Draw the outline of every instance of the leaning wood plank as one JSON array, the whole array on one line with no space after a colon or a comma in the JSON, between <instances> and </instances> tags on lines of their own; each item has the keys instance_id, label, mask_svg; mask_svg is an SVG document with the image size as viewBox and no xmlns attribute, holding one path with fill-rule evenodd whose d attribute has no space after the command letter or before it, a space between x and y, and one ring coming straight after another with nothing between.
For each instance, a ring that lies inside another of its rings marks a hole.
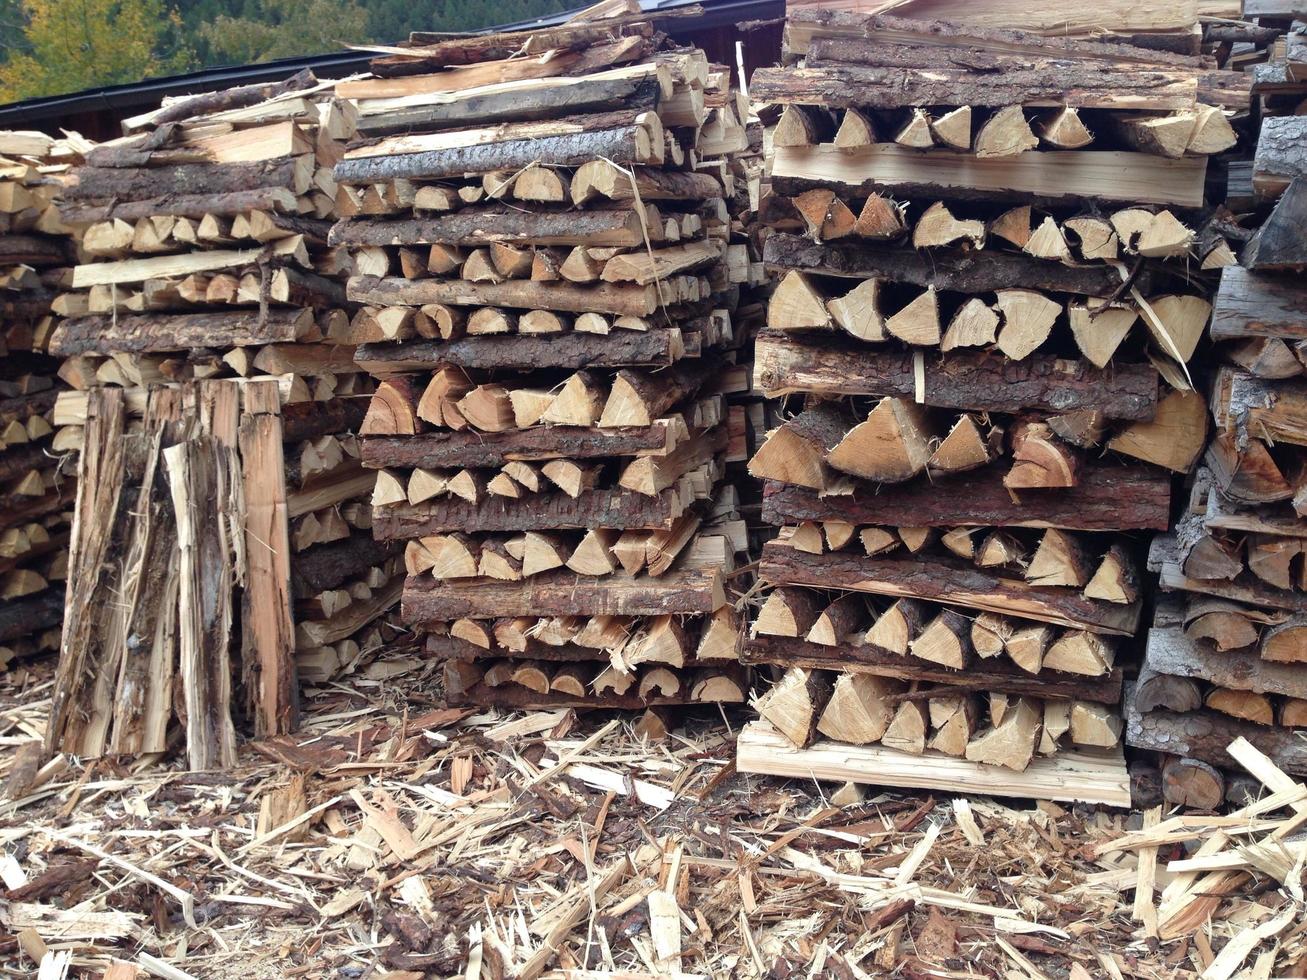
<instances>
[{"instance_id":1,"label":"leaning wood plank","mask_svg":"<svg viewBox=\"0 0 1307 980\"><path fill-rule=\"evenodd\" d=\"M1109 634L1132 635L1137 627L1142 604L1115 605L1086 599L1075 589L1031 586L1025 580L1005 578L949 559L919 555L907 560L837 552L815 555L802 552L776 541L765 543L759 574L771 584L847 589L883 595L929 599L951 605L980 609Z\"/></svg>"},{"instance_id":2,"label":"leaning wood plank","mask_svg":"<svg viewBox=\"0 0 1307 980\"><path fill-rule=\"evenodd\" d=\"M1220 768L1239 769L1238 764L1225 749L1240 736L1268 756L1282 769L1295 775L1307 776L1307 742L1298 730L1250 723L1211 711L1179 713L1157 710L1142 714L1136 709L1133 684L1128 684L1124 703L1125 741L1130 746L1199 760Z\"/></svg>"},{"instance_id":3,"label":"leaning wood plank","mask_svg":"<svg viewBox=\"0 0 1307 980\"><path fill-rule=\"evenodd\" d=\"M677 488L669 488L654 496L618 489L589 490L574 498L562 492L534 494L517 499L490 495L478 504L444 498L417 505L401 504L374 510L372 529L377 539L403 541L445 531L490 532L603 528L616 529L670 529L683 511Z\"/></svg>"},{"instance_id":4,"label":"leaning wood plank","mask_svg":"<svg viewBox=\"0 0 1307 980\"><path fill-rule=\"evenodd\" d=\"M180 351L205 347L238 347L277 343L290 343L308 336L315 328L312 311L299 309L275 309L260 317L258 310L168 315L140 315L120 317L97 315L61 321L51 335L49 352L57 357L96 352L100 354Z\"/></svg>"},{"instance_id":5,"label":"leaning wood plank","mask_svg":"<svg viewBox=\"0 0 1307 980\"><path fill-rule=\"evenodd\" d=\"M588 582L567 569L540 574L519 582L502 583L479 580L436 582L429 577L410 577L405 584L402 601L403 621L415 625L446 622L461 618L491 618L509 616L630 615L639 616L709 613L726 603L721 568L681 568L655 578L621 572Z\"/></svg>"},{"instance_id":6,"label":"leaning wood plank","mask_svg":"<svg viewBox=\"0 0 1307 980\"><path fill-rule=\"evenodd\" d=\"M747 664L775 664L812 669L864 673L949 686L958 690L1002 692L1022 696L1064 698L1116 705L1120 701L1123 674L1119 667L1103 677L1072 676L1044 670L1032 676L1006 657L975 662L959 672L920 660L892 653L866 643L831 646L811 643L795 638L758 636L745 641L740 659Z\"/></svg>"},{"instance_id":7,"label":"leaning wood plank","mask_svg":"<svg viewBox=\"0 0 1307 980\"><path fill-rule=\"evenodd\" d=\"M281 420L276 382L266 381L247 385L243 392L247 410L240 421L239 440L243 487L246 567L241 619L243 684L258 737L286 734L298 726L298 682L295 665L295 637L289 589L291 583L289 526L287 507Z\"/></svg>"},{"instance_id":8,"label":"leaning wood plank","mask_svg":"<svg viewBox=\"0 0 1307 980\"><path fill-rule=\"evenodd\" d=\"M635 456L665 456L677 445L675 425L657 424L649 427L609 428L538 427L496 433L442 431L404 437L369 437L364 439L361 459L369 467L423 468L500 466L511 460L576 459Z\"/></svg>"},{"instance_id":9,"label":"leaning wood plank","mask_svg":"<svg viewBox=\"0 0 1307 980\"><path fill-rule=\"evenodd\" d=\"M685 349L683 335L678 327L640 331L621 330L605 335L572 332L544 337L513 335L463 337L452 341L417 341L400 344L364 344L355 352L355 362L361 370L380 377L432 368L441 363L472 369L532 370L546 364L553 368L573 370L588 367L669 366L678 360Z\"/></svg>"},{"instance_id":10,"label":"leaning wood plank","mask_svg":"<svg viewBox=\"0 0 1307 980\"><path fill-rule=\"evenodd\" d=\"M1121 290L1120 276L1108 266L1095 264L1075 266L1052 263L1022 254L1006 253L990 249L961 255L889 247L868 242L841 241L820 243L799 235L775 233L768 237L764 250L764 262L774 269L796 269L810 273L858 278L871 278L967 293L979 293L1018 287L1110 298ZM1145 270L1143 279L1135 282L1144 293L1154 292L1152 278Z\"/></svg>"},{"instance_id":11,"label":"leaning wood plank","mask_svg":"<svg viewBox=\"0 0 1307 980\"><path fill-rule=\"evenodd\" d=\"M1191 639L1181 628L1154 628L1148 634L1144 667L1159 674L1203 679L1223 688L1266 694L1279 694L1300 699L1307 698L1307 677L1299 664L1280 663L1262 660L1255 652L1237 650L1218 652L1211 645Z\"/></svg>"},{"instance_id":12,"label":"leaning wood plank","mask_svg":"<svg viewBox=\"0 0 1307 980\"><path fill-rule=\"evenodd\" d=\"M525 211L496 205L464 209L451 214L425 218L387 219L353 219L335 224L329 236L332 245L409 245L426 244L481 245L497 242L541 245L636 246L644 242L639 216L631 209L600 209L581 211Z\"/></svg>"},{"instance_id":13,"label":"leaning wood plank","mask_svg":"<svg viewBox=\"0 0 1307 980\"><path fill-rule=\"evenodd\" d=\"M1056 755L1036 757L1022 773L940 754L917 755L877 745L855 746L821 739L799 750L766 722L757 721L747 724L737 741L736 768L744 772L964 793L1069 801L1124 807L1131 805L1130 782L1123 756L1119 748L1105 755L1082 751L1059 751Z\"/></svg>"},{"instance_id":14,"label":"leaning wood plank","mask_svg":"<svg viewBox=\"0 0 1307 980\"><path fill-rule=\"evenodd\" d=\"M214 250L146 258L136 258L113 262L93 263L74 267L72 274L72 287L77 290L100 285L143 282L148 279L185 276L190 274L220 269L236 269L256 262L265 252L262 248L241 250Z\"/></svg>"},{"instance_id":15,"label":"leaning wood plank","mask_svg":"<svg viewBox=\"0 0 1307 980\"><path fill-rule=\"evenodd\" d=\"M1181 590L1216 596L1250 604L1300 612L1307 611L1307 593L1276 588L1267 584L1246 570L1231 581L1198 579L1186 577L1177 561L1166 560L1161 563L1159 571L1159 584L1165 590Z\"/></svg>"},{"instance_id":16,"label":"leaning wood plank","mask_svg":"<svg viewBox=\"0 0 1307 980\"><path fill-rule=\"evenodd\" d=\"M1034 63L1030 58L989 57L1004 62L999 71L977 71L965 66L877 67L846 63L864 43L853 41L833 44L825 42L809 53L808 67L759 68L750 79L749 95L758 102L886 109L929 105L970 106L996 108L1009 106L1052 107L1071 105L1084 109L1145 110L1165 111L1193 108L1197 95L1197 81L1193 73L1132 66L1120 68L1104 64L1081 64L1070 61Z\"/></svg>"},{"instance_id":17,"label":"leaning wood plank","mask_svg":"<svg viewBox=\"0 0 1307 980\"><path fill-rule=\"evenodd\" d=\"M558 284L525 280L510 280L502 283L474 282L463 280L383 278L365 276L348 279L346 296L353 302L380 305L403 305L418 306L433 303L473 306L503 306L520 309L545 309L570 312L596 312L616 315L649 316L659 308L658 292L655 286L603 284L593 285Z\"/></svg>"},{"instance_id":18,"label":"leaning wood plank","mask_svg":"<svg viewBox=\"0 0 1307 980\"><path fill-rule=\"evenodd\" d=\"M928 406L1019 414L1025 410L1061 413L1084 410L1101 411L1108 418L1151 419L1157 404L1158 374L1150 364L1124 363L1101 371L1082 361L1035 354L1019 362L983 353L952 351L944 358L926 357L923 377L918 385L914 353L851 345L837 336L799 335L786 331L765 330L758 334L755 346L754 382L768 398L797 393L892 396L918 399Z\"/></svg>"},{"instance_id":19,"label":"leaning wood plank","mask_svg":"<svg viewBox=\"0 0 1307 980\"><path fill-rule=\"evenodd\" d=\"M1214 341L1256 336L1277 337L1288 339L1307 339L1307 296L1296 280L1252 273L1240 266L1227 266L1223 270L1213 309L1211 335Z\"/></svg>"},{"instance_id":20,"label":"leaning wood plank","mask_svg":"<svg viewBox=\"0 0 1307 980\"><path fill-rule=\"evenodd\" d=\"M946 196L992 200L1072 204L1089 199L1197 207L1202 206L1206 167L1206 157L1171 159L1141 153L1087 150L1021 154L1017 157L985 158L939 151L920 151L891 144L877 144L851 151L825 144L811 147L777 147L772 169L774 190L789 197L813 187L838 186L857 197L885 191L904 198Z\"/></svg>"},{"instance_id":21,"label":"leaning wood plank","mask_svg":"<svg viewBox=\"0 0 1307 980\"><path fill-rule=\"evenodd\" d=\"M1003 473L993 467L892 486L858 486L852 494L821 497L815 491L768 481L765 486L762 519L769 524L780 525L840 520L856 524L876 524L903 527L1000 526L1057 527L1078 530L1146 529L1163 531L1169 527L1170 478L1158 468L1143 466L1124 467L1108 462L1083 466L1076 487L1015 492L1003 486Z\"/></svg>"}]
</instances>

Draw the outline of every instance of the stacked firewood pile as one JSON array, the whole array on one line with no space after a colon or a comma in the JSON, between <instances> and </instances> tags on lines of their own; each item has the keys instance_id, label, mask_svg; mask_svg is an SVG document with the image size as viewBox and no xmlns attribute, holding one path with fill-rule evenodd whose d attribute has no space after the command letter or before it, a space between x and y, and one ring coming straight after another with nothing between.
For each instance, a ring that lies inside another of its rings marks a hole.
<instances>
[{"instance_id":1,"label":"stacked firewood pile","mask_svg":"<svg viewBox=\"0 0 1307 980\"><path fill-rule=\"evenodd\" d=\"M1223 269L1209 333L1215 346L1209 386L1213 430L1186 504L1171 533L1155 540L1150 557L1163 589L1139 679L1127 704L1129 743L1168 754L1162 787L1171 802L1211 808L1239 790L1220 770L1235 766L1224 748L1241 735L1290 773L1307 774L1307 556L1307 358L1307 292L1299 281L1307 260L1307 120L1297 114L1307 93L1303 35L1289 29L1289 19L1267 16L1242 30L1249 40L1230 45L1229 58L1248 63L1260 40L1264 62L1249 68L1262 117L1260 131L1245 160L1231 167L1230 219L1246 229L1238 263ZM1259 9L1272 14L1275 3L1261 3Z\"/></svg>"},{"instance_id":2,"label":"stacked firewood pile","mask_svg":"<svg viewBox=\"0 0 1307 980\"><path fill-rule=\"evenodd\" d=\"M61 178L82 148L79 138L57 140L35 132L0 132L0 669L17 656L58 648L67 562L68 533L74 490L73 474L61 466L53 440L58 361L44 353L52 320L51 303L72 257L56 203Z\"/></svg>"},{"instance_id":3,"label":"stacked firewood pile","mask_svg":"<svg viewBox=\"0 0 1307 980\"><path fill-rule=\"evenodd\" d=\"M1168 526L1171 474L1189 472L1204 448L1207 408L1186 367L1209 322L1211 279L1232 257L1218 225L1201 216L1208 157L1237 143L1229 116L1249 103L1247 80L1202 58L1109 42L1049 38L1022 31L804 9L790 11L786 58L802 65L755 72L751 98L785 107L774 130L765 260L780 278L755 353L756 383L771 396L793 396L788 414L749 465L766 484L763 515L781 531L764 549L759 574L772 588L754 618L744 660L787 669L756 704L761 716L739 739L742 770L1117 802L1128 801L1120 740L1122 679L1141 617L1144 583L1138 531Z\"/></svg>"},{"instance_id":4,"label":"stacked firewood pile","mask_svg":"<svg viewBox=\"0 0 1307 980\"><path fill-rule=\"evenodd\" d=\"M62 218L77 228L81 258L54 307L63 317L52 332L49 351L66 358L60 374L75 390L61 394L54 411L62 447L81 449L68 604L49 743L79 756L163 751L173 716L184 718L190 763L200 768L234 761L234 715L249 718L257 735L288 731L296 723L297 665L307 679L326 679L394 636L377 618L397 601L403 570L398 550L373 542L368 498L376 478L360 464L356 435L373 382L353 365L354 327L344 299L348 256L326 244L338 194L330 172L355 132L355 110L326 84L305 72L284 82L187 97L125 123L129 136L91 149L63 192ZM175 677L180 679L179 709L169 693Z\"/></svg>"},{"instance_id":5,"label":"stacked firewood pile","mask_svg":"<svg viewBox=\"0 0 1307 980\"><path fill-rule=\"evenodd\" d=\"M360 140L334 169L348 213L330 240L351 250L355 272L347 291L368 331L357 362L380 380L362 427L364 465L379 468L372 528L380 540L405 543L402 616L444 665L447 694L454 701L516 705L642 707L744 699L728 585L745 538L734 489L721 483L726 461L746 458L743 412L725 407L737 345L733 315L740 287L756 274L727 202L738 199L728 156L747 147L744 119L727 70L709 65L701 50L671 46L634 4L607 3L550 29L449 40L418 35L372 64L377 78L342 84L340 92L358 100Z\"/></svg>"}]
</instances>

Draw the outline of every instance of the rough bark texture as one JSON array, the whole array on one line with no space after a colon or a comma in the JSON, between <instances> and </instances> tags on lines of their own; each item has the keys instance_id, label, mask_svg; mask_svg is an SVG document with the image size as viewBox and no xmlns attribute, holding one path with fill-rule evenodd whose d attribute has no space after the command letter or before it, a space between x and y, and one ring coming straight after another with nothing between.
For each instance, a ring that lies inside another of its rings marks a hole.
<instances>
[{"instance_id":1,"label":"rough bark texture","mask_svg":"<svg viewBox=\"0 0 1307 980\"><path fill-rule=\"evenodd\" d=\"M60 587L47 589L35 595L14 600L0 602L0 643L33 635L60 624L63 617L64 603L64 589Z\"/></svg>"},{"instance_id":2,"label":"rough bark texture","mask_svg":"<svg viewBox=\"0 0 1307 980\"><path fill-rule=\"evenodd\" d=\"M567 459L587 459L664 453L669 446L668 430L659 426L624 429L603 429L539 426L528 429L494 433L443 431L405 437L370 437L363 440L362 459L365 465L373 467L426 468L501 466L510 460Z\"/></svg>"},{"instance_id":3,"label":"rough bark texture","mask_svg":"<svg viewBox=\"0 0 1307 980\"><path fill-rule=\"evenodd\" d=\"M121 202L112 201L99 204L84 202L69 202L61 206L60 214L67 223L86 224L114 219L135 221L145 217L166 215L199 219L211 214L218 217L232 217L255 210L276 211L294 211L296 197L284 187L271 186L226 193L200 193L157 196L142 200Z\"/></svg>"},{"instance_id":4,"label":"rough bark texture","mask_svg":"<svg viewBox=\"0 0 1307 980\"><path fill-rule=\"evenodd\" d=\"M770 267L857 278L876 278L967 293L979 293L1008 288L1030 288L1100 297L1114 296L1121 288L1120 275L1105 265L1068 266L990 249L963 254L934 253L866 243L817 243L799 235L773 234L767 239L763 258ZM1145 295L1156 288L1152 278L1146 271L1136 283Z\"/></svg>"},{"instance_id":5,"label":"rough bark texture","mask_svg":"<svg viewBox=\"0 0 1307 980\"><path fill-rule=\"evenodd\" d=\"M43 266L60 264L69 261L61 240L31 235L0 235L0 266L17 265Z\"/></svg>"},{"instance_id":6,"label":"rough bark texture","mask_svg":"<svg viewBox=\"0 0 1307 980\"><path fill-rule=\"evenodd\" d=\"M853 494L821 497L811 490L768 482L764 491L763 520L776 526L807 521L845 520L851 523L902 526L1006 526L1055 527L1084 530L1167 529L1169 525L1170 478L1161 470L1149 466L1121 467L1107 462L1083 467L1077 487L1031 491L1014 495L1002 483L1003 473L993 467L891 487L859 487Z\"/></svg>"},{"instance_id":7,"label":"rough bark texture","mask_svg":"<svg viewBox=\"0 0 1307 980\"><path fill-rule=\"evenodd\" d=\"M1035 354L1018 362L980 352L951 351L941 359L932 352L925 353L924 404L936 407L1007 413L1030 411L1061 413L1083 410L1102 411L1107 418L1150 419L1157 405L1158 374L1150 364L1124 363L1107 370L1094 369L1088 362ZM755 347L755 381L768 398L798 392L914 397L917 390L914 353L851 346L841 337L807 335L799 337L787 332L767 330L758 335Z\"/></svg>"},{"instance_id":8,"label":"rough bark texture","mask_svg":"<svg viewBox=\"0 0 1307 980\"><path fill-rule=\"evenodd\" d=\"M332 245L407 245L426 244L481 245L496 242L554 245L635 246L643 241L639 218L632 209L618 209L575 211L525 211L501 206L488 206L464 209L451 214L427 218L383 219L348 219L335 224L329 236Z\"/></svg>"},{"instance_id":9,"label":"rough bark texture","mask_svg":"<svg viewBox=\"0 0 1307 980\"><path fill-rule=\"evenodd\" d=\"M195 116L251 106L277 96L311 88L318 83L312 71L306 68L287 79L273 83L264 83L241 86L219 91L199 94L182 99L151 115L150 125L160 126L166 123L184 120Z\"/></svg>"},{"instance_id":10,"label":"rough bark texture","mask_svg":"<svg viewBox=\"0 0 1307 980\"><path fill-rule=\"evenodd\" d=\"M1076 699L1116 705L1119 701L1122 689L1122 672L1119 668L1102 677L1086 677L1061 674L1045 670L1036 675L1027 673L1010 660L1002 657L977 662L958 672L919 660L888 652L869 644L826 646L789 638L759 636L745 641L741 657L746 664L775 664L813 669L861 672L924 682L973 691L996 692L1025 696Z\"/></svg>"},{"instance_id":11,"label":"rough bark texture","mask_svg":"<svg viewBox=\"0 0 1307 980\"><path fill-rule=\"evenodd\" d=\"M938 557L916 556L910 559L876 558L839 552L817 555L807 554L773 541L764 546L760 575L772 585L801 585L819 588L842 588L884 595L930 599L948 604L971 607L1104 633L1132 635L1138 623L1140 604L1116 605L1086 599L1075 589L1032 586L1023 580L1004 578L962 563Z\"/></svg>"},{"instance_id":12,"label":"rough bark texture","mask_svg":"<svg viewBox=\"0 0 1307 980\"><path fill-rule=\"evenodd\" d=\"M643 331L617 330L605 335L572 332L542 336L505 335L464 337L453 341L415 341L402 344L364 344L356 351L355 360L359 368L375 376L385 377L391 374L433 368L440 363L474 369L528 371L544 365L560 369L578 369L590 367L667 366L678 360L678 351L684 347L679 328Z\"/></svg>"},{"instance_id":13,"label":"rough bark texture","mask_svg":"<svg viewBox=\"0 0 1307 980\"><path fill-rule=\"evenodd\" d=\"M1293 180L1269 216L1249 241L1241 253L1240 261L1243 268L1258 271L1287 271L1307 265L1307 181L1300 177Z\"/></svg>"},{"instance_id":14,"label":"rough bark texture","mask_svg":"<svg viewBox=\"0 0 1307 980\"><path fill-rule=\"evenodd\" d=\"M284 443L292 443L317 438L323 435L358 430L366 414L368 402L367 398L338 398L323 402L317 401L293 403L282 406L282 434Z\"/></svg>"},{"instance_id":15,"label":"rough bark texture","mask_svg":"<svg viewBox=\"0 0 1307 980\"><path fill-rule=\"evenodd\" d=\"M444 498L416 505L401 504L374 510L372 531L378 539L393 541L404 541L430 534L451 531L482 532L603 528L616 529L670 529L682 510L677 489L670 488L653 497L631 491L611 489L589 491L573 498L562 492L529 494L517 499L491 495L477 505L458 499Z\"/></svg>"},{"instance_id":16,"label":"rough bark texture","mask_svg":"<svg viewBox=\"0 0 1307 980\"><path fill-rule=\"evenodd\" d=\"M355 277L348 280L347 295L351 301L365 304L418 306L430 303L440 303L469 306L503 306L521 309L545 309L570 312L597 312L618 315L649 316L658 308L657 290L653 287L604 284L587 286L538 282L527 280L510 280L500 283L476 283L460 280Z\"/></svg>"},{"instance_id":17,"label":"rough bark texture","mask_svg":"<svg viewBox=\"0 0 1307 980\"><path fill-rule=\"evenodd\" d=\"M1223 340L1254 336L1278 337L1288 339L1307 339L1307 295L1295 280L1257 275L1239 266L1224 267L1214 305L1211 333L1214 340Z\"/></svg>"},{"instance_id":18,"label":"rough bark texture","mask_svg":"<svg viewBox=\"0 0 1307 980\"><path fill-rule=\"evenodd\" d=\"M1203 679L1223 688L1266 694L1279 694L1296 698L1307 698L1307 674L1299 664L1279 663L1263 660L1254 652L1237 650L1218 652L1211 645L1192 640L1179 628L1164 629L1156 628L1149 631L1144 666L1159 674Z\"/></svg>"},{"instance_id":19,"label":"rough bark texture","mask_svg":"<svg viewBox=\"0 0 1307 980\"><path fill-rule=\"evenodd\" d=\"M318 545L295 555L291 567L291 582L295 598L309 598L327 590L336 588L366 572L370 568L380 564L398 552L392 541L375 539L369 531L356 531L343 540Z\"/></svg>"},{"instance_id":20,"label":"rough bark texture","mask_svg":"<svg viewBox=\"0 0 1307 980\"><path fill-rule=\"evenodd\" d=\"M230 347L294 342L301 333L305 311L297 309L273 309L264 316L257 310L166 315L139 315L119 317L96 315L61 321L52 334L49 347L50 354L65 356L89 353L109 354L117 352L138 353L181 351L199 347Z\"/></svg>"},{"instance_id":21,"label":"rough bark texture","mask_svg":"<svg viewBox=\"0 0 1307 980\"><path fill-rule=\"evenodd\" d=\"M1307 117L1289 115L1270 117L1263 120L1255 152L1253 171L1253 188L1259 198L1272 199L1280 195L1294 178L1307 176Z\"/></svg>"},{"instance_id":22,"label":"rough bark texture","mask_svg":"<svg viewBox=\"0 0 1307 980\"><path fill-rule=\"evenodd\" d=\"M84 166L75 169L76 182L64 188L65 200L80 202L112 200L116 202L139 201L167 195L195 195L240 192L258 188L275 187L298 192L297 177L301 171L293 157L244 163L193 164L131 169Z\"/></svg>"}]
</instances>

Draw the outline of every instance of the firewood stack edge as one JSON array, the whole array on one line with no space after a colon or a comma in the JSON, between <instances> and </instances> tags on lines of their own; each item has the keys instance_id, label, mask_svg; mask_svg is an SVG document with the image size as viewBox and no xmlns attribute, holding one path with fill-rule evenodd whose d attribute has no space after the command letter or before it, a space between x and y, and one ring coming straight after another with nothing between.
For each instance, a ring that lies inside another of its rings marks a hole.
<instances>
[{"instance_id":1,"label":"firewood stack edge","mask_svg":"<svg viewBox=\"0 0 1307 980\"><path fill-rule=\"evenodd\" d=\"M1242 65L1252 80L1261 128L1230 167L1226 217L1242 235L1238 264L1223 268L1210 328L1213 354L1206 384L1214 426L1204 456L1173 530L1154 540L1149 563L1161 578L1157 609L1137 683L1126 697L1127 742L1165 754L1161 787L1169 802L1211 810L1227 799L1242 804L1245 789L1226 747L1240 735L1292 775L1307 775L1307 528L1307 291L1301 281L1307 258L1307 117L1298 114L1307 95L1307 25L1292 20L1291 6L1269 0L1249 0L1244 11L1256 24L1226 26L1228 64Z\"/></svg>"},{"instance_id":2,"label":"firewood stack edge","mask_svg":"<svg viewBox=\"0 0 1307 980\"><path fill-rule=\"evenodd\" d=\"M85 146L79 137L55 139L41 132L0 132L0 670L21 657L58 648L75 480L73 469L62 464L54 442L54 405L60 384L57 374L59 362L45 353L53 318L51 303L71 261L71 249L56 204L61 179Z\"/></svg>"},{"instance_id":3,"label":"firewood stack edge","mask_svg":"<svg viewBox=\"0 0 1307 980\"><path fill-rule=\"evenodd\" d=\"M1233 258L1219 223L1204 220L1207 159L1237 144L1230 118L1249 106L1249 80L1206 59L1106 41L1059 39L1002 27L929 22L791 6L783 67L756 71L750 85L752 101L781 109L773 134L765 262L779 279L755 353L755 381L765 394L787 398L787 421L771 432L749 467L765 483L763 517L781 530L763 549L759 575L772 589L758 608L744 650L745 662L785 668L738 741L740 770L1127 805L1131 797L1121 744L1123 667L1131 666L1143 607L1145 532L1169 527L1172 474L1189 473L1204 450L1207 407L1186 366L1206 332L1215 277Z\"/></svg>"},{"instance_id":4,"label":"firewood stack edge","mask_svg":"<svg viewBox=\"0 0 1307 980\"><path fill-rule=\"evenodd\" d=\"M376 477L360 465L356 435L373 382L353 364L352 321L345 301L346 254L326 244L337 206L331 170L355 132L355 109L307 71L284 81L180 98L124 123L125 137L91 148L63 188L61 216L76 229L79 258L53 308L62 317L50 335L49 353L65 358L59 374L71 388L55 402L56 445L80 452L67 607L47 745L84 757L164 752L179 720L192 768L233 765L238 724L259 736L282 734L296 725L300 678L323 681L396 635L378 618L397 602L403 571L398 550L372 540L368 499Z\"/></svg>"},{"instance_id":5,"label":"firewood stack edge","mask_svg":"<svg viewBox=\"0 0 1307 980\"><path fill-rule=\"evenodd\" d=\"M746 148L745 111L726 70L710 65L701 50L673 47L633 2L606 2L552 28L452 39L417 34L373 63L374 78L342 83L339 92L358 101L359 137L334 170L347 208L330 241L351 251L355 273L347 287L367 332L356 360L379 380L361 430L363 463L378 470L373 520L376 537L404 545L403 622L424 636L427 654L443 660L446 694L453 703L634 708L744 700L747 686L737 658L738 624L729 599L730 575L746 542L734 488L721 482L728 459L745 459L743 410L729 410L723 396L745 334L732 322L740 288L760 273L744 242L732 241L732 206L740 198L729 156Z\"/></svg>"}]
</instances>

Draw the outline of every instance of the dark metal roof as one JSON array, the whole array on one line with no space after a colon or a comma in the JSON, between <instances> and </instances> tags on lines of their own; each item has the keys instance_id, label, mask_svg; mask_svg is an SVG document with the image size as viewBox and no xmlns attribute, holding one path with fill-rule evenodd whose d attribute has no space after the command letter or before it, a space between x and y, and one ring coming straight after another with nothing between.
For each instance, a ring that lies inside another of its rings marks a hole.
<instances>
[{"instance_id":1,"label":"dark metal roof","mask_svg":"<svg viewBox=\"0 0 1307 980\"><path fill-rule=\"evenodd\" d=\"M207 68L189 74L145 79L139 82L101 87L63 95L32 99L0 106L0 129L53 128L69 117L98 112L123 118L158 106L163 98L223 89L242 85L281 80L307 67L322 79L367 72L370 56L367 52L344 51L335 53L278 60L245 65ZM669 34L685 38L703 30L721 28L746 19L764 19L784 16L784 0L641 0L644 11L653 12L700 3L705 9L703 16L668 21ZM530 21L487 28L483 33L534 28L558 24L584 7Z\"/></svg>"}]
</instances>

